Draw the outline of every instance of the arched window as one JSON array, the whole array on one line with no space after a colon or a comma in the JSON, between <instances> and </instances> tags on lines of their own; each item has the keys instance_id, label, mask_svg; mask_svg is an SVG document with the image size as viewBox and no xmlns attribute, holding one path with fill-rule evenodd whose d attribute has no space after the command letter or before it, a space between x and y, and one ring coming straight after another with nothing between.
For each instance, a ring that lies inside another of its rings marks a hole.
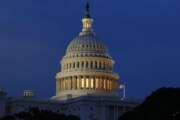
<instances>
[{"instance_id":1,"label":"arched window","mask_svg":"<svg viewBox=\"0 0 180 120\"><path fill-rule=\"evenodd\" d=\"M91 68L93 68L93 62L91 60L90 67Z\"/></svg>"},{"instance_id":2,"label":"arched window","mask_svg":"<svg viewBox=\"0 0 180 120\"><path fill-rule=\"evenodd\" d=\"M69 63L69 68L71 68L71 63Z\"/></svg>"},{"instance_id":3,"label":"arched window","mask_svg":"<svg viewBox=\"0 0 180 120\"><path fill-rule=\"evenodd\" d=\"M67 62L67 69L69 69L69 64Z\"/></svg>"},{"instance_id":4,"label":"arched window","mask_svg":"<svg viewBox=\"0 0 180 120\"><path fill-rule=\"evenodd\" d=\"M102 64L103 63L99 62L99 68L102 69Z\"/></svg>"},{"instance_id":5,"label":"arched window","mask_svg":"<svg viewBox=\"0 0 180 120\"><path fill-rule=\"evenodd\" d=\"M113 68L111 63L110 66L110 70L114 69Z\"/></svg>"},{"instance_id":6,"label":"arched window","mask_svg":"<svg viewBox=\"0 0 180 120\"><path fill-rule=\"evenodd\" d=\"M73 68L75 68L75 61L73 64Z\"/></svg>"},{"instance_id":7,"label":"arched window","mask_svg":"<svg viewBox=\"0 0 180 120\"><path fill-rule=\"evenodd\" d=\"M84 68L84 62L83 60L81 64L82 68Z\"/></svg>"},{"instance_id":8,"label":"arched window","mask_svg":"<svg viewBox=\"0 0 180 120\"><path fill-rule=\"evenodd\" d=\"M103 67L104 65L104 69L106 69L106 64L105 61Z\"/></svg>"},{"instance_id":9,"label":"arched window","mask_svg":"<svg viewBox=\"0 0 180 120\"><path fill-rule=\"evenodd\" d=\"M88 68L88 61L86 61L86 68Z\"/></svg>"},{"instance_id":10,"label":"arched window","mask_svg":"<svg viewBox=\"0 0 180 120\"><path fill-rule=\"evenodd\" d=\"M77 68L79 68L79 62L77 62Z\"/></svg>"},{"instance_id":11,"label":"arched window","mask_svg":"<svg viewBox=\"0 0 180 120\"><path fill-rule=\"evenodd\" d=\"M95 60L95 68L97 68L97 62Z\"/></svg>"}]
</instances>

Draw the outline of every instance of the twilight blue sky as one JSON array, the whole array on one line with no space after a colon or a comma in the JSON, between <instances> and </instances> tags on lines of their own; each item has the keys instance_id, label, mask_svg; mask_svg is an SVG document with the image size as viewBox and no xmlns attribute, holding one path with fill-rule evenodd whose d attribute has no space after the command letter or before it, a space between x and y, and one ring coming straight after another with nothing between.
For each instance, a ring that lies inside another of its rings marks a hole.
<instances>
[{"instance_id":1,"label":"twilight blue sky","mask_svg":"<svg viewBox=\"0 0 180 120\"><path fill-rule=\"evenodd\" d=\"M143 98L148 95L151 91L163 86L169 86L180 87L180 0L91 0L94 21L94 28L99 37L109 46L110 53L116 62L115 70L120 74L121 80L127 84L127 93L128 97ZM85 0L0 0L0 86L6 89L11 96L21 96L23 89L33 89L39 97L47 98L54 95L55 91L55 84L54 75L60 70L59 61L62 57L69 42L78 34L81 29L81 19L84 12L84 8Z\"/></svg>"}]
</instances>

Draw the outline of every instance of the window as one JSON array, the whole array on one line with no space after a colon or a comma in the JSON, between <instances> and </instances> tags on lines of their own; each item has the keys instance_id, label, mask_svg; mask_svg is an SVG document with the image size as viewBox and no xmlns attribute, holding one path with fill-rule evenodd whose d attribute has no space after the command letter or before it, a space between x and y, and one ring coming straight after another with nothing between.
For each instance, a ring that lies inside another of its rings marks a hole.
<instances>
[{"instance_id":1,"label":"window","mask_svg":"<svg viewBox=\"0 0 180 120\"><path fill-rule=\"evenodd\" d=\"M101 89L103 87L102 83L102 79L100 77L99 82L99 88Z\"/></svg>"},{"instance_id":2,"label":"window","mask_svg":"<svg viewBox=\"0 0 180 120\"><path fill-rule=\"evenodd\" d=\"M103 80L104 84L103 82L104 88L106 91L106 80L104 78Z\"/></svg>"},{"instance_id":3,"label":"window","mask_svg":"<svg viewBox=\"0 0 180 120\"><path fill-rule=\"evenodd\" d=\"M89 80L90 79L86 78L86 88L89 88Z\"/></svg>"},{"instance_id":4,"label":"window","mask_svg":"<svg viewBox=\"0 0 180 120\"><path fill-rule=\"evenodd\" d=\"M110 79L109 83L110 81L110 90L112 90L112 81Z\"/></svg>"},{"instance_id":5,"label":"window","mask_svg":"<svg viewBox=\"0 0 180 120\"><path fill-rule=\"evenodd\" d=\"M73 64L73 68L75 68L75 61Z\"/></svg>"},{"instance_id":6,"label":"window","mask_svg":"<svg viewBox=\"0 0 180 120\"><path fill-rule=\"evenodd\" d=\"M91 60L90 67L91 68L93 68L93 62Z\"/></svg>"},{"instance_id":7,"label":"window","mask_svg":"<svg viewBox=\"0 0 180 120\"><path fill-rule=\"evenodd\" d=\"M101 70L102 66L101 62L99 62L99 63L99 67Z\"/></svg>"},{"instance_id":8,"label":"window","mask_svg":"<svg viewBox=\"0 0 180 120\"><path fill-rule=\"evenodd\" d=\"M88 61L86 61L86 68L88 68Z\"/></svg>"},{"instance_id":9,"label":"window","mask_svg":"<svg viewBox=\"0 0 180 120\"><path fill-rule=\"evenodd\" d=\"M95 79L91 78L91 86L90 84L91 88L94 88L94 80Z\"/></svg>"},{"instance_id":10,"label":"window","mask_svg":"<svg viewBox=\"0 0 180 120\"><path fill-rule=\"evenodd\" d=\"M97 62L95 60L95 68L97 68Z\"/></svg>"},{"instance_id":11,"label":"window","mask_svg":"<svg viewBox=\"0 0 180 120\"><path fill-rule=\"evenodd\" d=\"M79 62L77 62L77 68L79 68Z\"/></svg>"},{"instance_id":12,"label":"window","mask_svg":"<svg viewBox=\"0 0 180 120\"><path fill-rule=\"evenodd\" d=\"M77 78L77 89L81 88L80 87L80 80L81 79Z\"/></svg>"},{"instance_id":13,"label":"window","mask_svg":"<svg viewBox=\"0 0 180 120\"><path fill-rule=\"evenodd\" d=\"M104 61L104 69L106 69L106 63Z\"/></svg>"},{"instance_id":14,"label":"window","mask_svg":"<svg viewBox=\"0 0 180 120\"><path fill-rule=\"evenodd\" d=\"M107 90L110 90L110 82L111 81L107 80Z\"/></svg>"},{"instance_id":15,"label":"window","mask_svg":"<svg viewBox=\"0 0 180 120\"><path fill-rule=\"evenodd\" d=\"M85 79L83 78L82 77L81 82L82 86L80 87L84 88L85 86Z\"/></svg>"},{"instance_id":16,"label":"window","mask_svg":"<svg viewBox=\"0 0 180 120\"><path fill-rule=\"evenodd\" d=\"M96 86L96 90L99 86L99 79L97 77L95 80Z\"/></svg>"},{"instance_id":17,"label":"window","mask_svg":"<svg viewBox=\"0 0 180 120\"><path fill-rule=\"evenodd\" d=\"M82 68L84 68L84 62L83 60L81 64Z\"/></svg>"}]
</instances>

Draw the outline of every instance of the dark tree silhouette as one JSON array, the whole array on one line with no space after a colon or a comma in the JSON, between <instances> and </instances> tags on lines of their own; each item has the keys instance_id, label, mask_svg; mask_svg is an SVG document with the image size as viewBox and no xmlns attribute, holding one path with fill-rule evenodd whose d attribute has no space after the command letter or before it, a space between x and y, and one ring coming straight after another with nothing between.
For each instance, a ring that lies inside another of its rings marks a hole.
<instances>
[{"instance_id":1,"label":"dark tree silhouette","mask_svg":"<svg viewBox=\"0 0 180 120\"><path fill-rule=\"evenodd\" d=\"M137 107L132 111L126 113L119 118L119 120L180 120L180 88L161 88L159 89L151 94L151 95L147 97L145 101L140 105Z\"/></svg>"},{"instance_id":2,"label":"dark tree silhouette","mask_svg":"<svg viewBox=\"0 0 180 120\"><path fill-rule=\"evenodd\" d=\"M80 120L79 117L72 115L70 115L66 117L66 120Z\"/></svg>"},{"instance_id":3,"label":"dark tree silhouette","mask_svg":"<svg viewBox=\"0 0 180 120\"><path fill-rule=\"evenodd\" d=\"M0 119L1 120L20 120L18 119L23 120L80 120L80 118L76 116L72 115L67 116L64 114L56 113L49 110L41 110L37 108L29 108L29 110L27 111L22 112L15 114L11 116L6 116Z\"/></svg>"}]
</instances>

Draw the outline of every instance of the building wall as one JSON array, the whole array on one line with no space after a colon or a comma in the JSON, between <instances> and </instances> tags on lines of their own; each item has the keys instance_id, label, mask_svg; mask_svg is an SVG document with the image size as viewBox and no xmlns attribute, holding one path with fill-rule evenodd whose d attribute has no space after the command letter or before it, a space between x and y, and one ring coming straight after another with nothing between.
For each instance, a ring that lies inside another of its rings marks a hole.
<instances>
[{"instance_id":1,"label":"building wall","mask_svg":"<svg viewBox=\"0 0 180 120\"><path fill-rule=\"evenodd\" d=\"M119 97L115 98L111 97L94 97L84 96L84 98L82 97L71 100L67 100L65 103L64 108L64 113L68 115L69 114L71 114L79 116L81 119L82 120L116 120L120 117L119 116L128 111L132 110L135 106L139 104L138 102L130 101L121 101Z\"/></svg>"},{"instance_id":2,"label":"building wall","mask_svg":"<svg viewBox=\"0 0 180 120\"><path fill-rule=\"evenodd\" d=\"M30 99L26 99L22 98L18 99L10 99L12 100L4 99L0 99L0 117L4 116L4 115L17 113L19 112L28 110L28 108L33 107L37 107L40 109L50 110L56 112L63 113L67 115L74 115L78 116L83 120L117 120L119 116L128 111L134 108L134 107L139 104L137 102L129 101L121 101L120 98L106 97L88 96L85 96L77 98L63 101L54 101L46 100ZM6 110L7 105L8 106L8 110Z\"/></svg>"}]
</instances>

